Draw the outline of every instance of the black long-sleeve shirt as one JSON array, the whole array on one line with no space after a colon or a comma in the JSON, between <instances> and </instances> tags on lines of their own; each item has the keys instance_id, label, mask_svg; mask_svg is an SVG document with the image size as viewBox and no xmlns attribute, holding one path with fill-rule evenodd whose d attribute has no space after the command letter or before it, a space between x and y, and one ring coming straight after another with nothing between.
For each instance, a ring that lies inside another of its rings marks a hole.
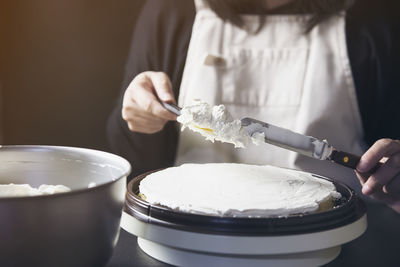
<instances>
[{"instance_id":1,"label":"black long-sleeve shirt","mask_svg":"<svg viewBox=\"0 0 400 267\"><path fill-rule=\"evenodd\" d=\"M109 118L107 129L107 133L110 146L113 152L122 156L129 160L133 167L133 176L150 170L172 166L175 160L178 138L178 128L175 122L169 122L162 131L154 134L143 134L130 131L121 116L122 102L123 93L135 76L144 71L163 71L170 77L175 96L177 99L195 15L194 1L182 0L147 0L143 8L134 32L120 98ZM396 13L395 0L368 1L360 0L346 13L346 31L348 52L353 74L365 136L365 142L370 145L380 138L400 139L400 28Z\"/></svg>"}]
</instances>

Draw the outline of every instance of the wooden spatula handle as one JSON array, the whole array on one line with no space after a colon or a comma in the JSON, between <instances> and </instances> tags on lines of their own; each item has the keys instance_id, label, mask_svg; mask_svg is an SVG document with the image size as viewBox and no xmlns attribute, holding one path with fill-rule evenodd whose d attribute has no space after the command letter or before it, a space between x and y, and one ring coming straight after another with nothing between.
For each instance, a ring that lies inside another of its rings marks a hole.
<instances>
[{"instance_id":1,"label":"wooden spatula handle","mask_svg":"<svg viewBox=\"0 0 400 267\"><path fill-rule=\"evenodd\" d=\"M354 169L356 169L357 166L361 158L362 157L353 154L336 150L335 149L332 153L331 158L332 161L343 166L348 167ZM383 165L380 161L378 164L374 166L371 170L366 173L362 173L362 176L367 177L374 173Z\"/></svg>"}]
</instances>

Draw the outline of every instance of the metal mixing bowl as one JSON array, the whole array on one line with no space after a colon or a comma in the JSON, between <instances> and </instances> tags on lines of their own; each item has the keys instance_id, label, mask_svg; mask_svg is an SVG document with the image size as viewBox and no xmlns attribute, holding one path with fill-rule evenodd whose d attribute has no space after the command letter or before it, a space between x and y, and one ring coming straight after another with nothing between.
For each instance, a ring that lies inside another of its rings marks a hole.
<instances>
[{"instance_id":1,"label":"metal mixing bowl","mask_svg":"<svg viewBox=\"0 0 400 267\"><path fill-rule=\"evenodd\" d=\"M126 184L126 178L130 171L130 165L125 159L109 153L93 150L78 148L43 146L0 146L0 184L29 184L34 187L44 184L56 185L60 184L72 188L71 192L40 196L0 198L0 266L70 266L77 267L102 266L106 264L118 239L121 214L125 196ZM89 183L95 187L88 188Z\"/></svg>"}]
</instances>

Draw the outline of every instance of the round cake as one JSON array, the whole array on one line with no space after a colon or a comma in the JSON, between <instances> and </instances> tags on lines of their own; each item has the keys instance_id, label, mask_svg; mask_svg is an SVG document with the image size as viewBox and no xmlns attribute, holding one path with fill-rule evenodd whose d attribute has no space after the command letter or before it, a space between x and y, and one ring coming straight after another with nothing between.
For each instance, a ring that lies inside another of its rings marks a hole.
<instances>
[{"instance_id":1,"label":"round cake","mask_svg":"<svg viewBox=\"0 0 400 267\"><path fill-rule=\"evenodd\" d=\"M139 191L141 197L151 204L161 205L172 209L191 213L223 216L246 217L279 217L295 214L315 212L332 208L335 199L340 198L340 194L336 190L334 184L330 181L315 177L311 174L299 171L269 166L263 166L227 163L211 163L207 164L186 164L176 167L172 167L150 174L140 182Z\"/></svg>"}]
</instances>

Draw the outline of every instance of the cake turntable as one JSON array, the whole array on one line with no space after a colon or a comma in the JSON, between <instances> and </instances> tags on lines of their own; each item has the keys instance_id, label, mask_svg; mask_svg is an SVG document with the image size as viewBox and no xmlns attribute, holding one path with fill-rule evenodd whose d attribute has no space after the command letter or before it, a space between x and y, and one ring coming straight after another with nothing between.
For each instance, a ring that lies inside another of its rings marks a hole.
<instances>
[{"instance_id":1,"label":"cake turntable","mask_svg":"<svg viewBox=\"0 0 400 267\"><path fill-rule=\"evenodd\" d=\"M335 208L330 210L316 213L293 215L285 217L259 218L223 217L186 213L174 210L158 205L152 205L139 197L139 182L151 173L146 173L135 178L128 184L125 204L120 226L128 232L138 237L138 243L140 248L151 257L166 263L178 266L301 266L318 266L328 263L337 257L340 252L341 245L351 241L363 234L367 227L366 210L365 205L352 189L342 183L334 182L330 179L317 175L312 176L332 181L342 196L335 204Z\"/></svg>"}]
</instances>

